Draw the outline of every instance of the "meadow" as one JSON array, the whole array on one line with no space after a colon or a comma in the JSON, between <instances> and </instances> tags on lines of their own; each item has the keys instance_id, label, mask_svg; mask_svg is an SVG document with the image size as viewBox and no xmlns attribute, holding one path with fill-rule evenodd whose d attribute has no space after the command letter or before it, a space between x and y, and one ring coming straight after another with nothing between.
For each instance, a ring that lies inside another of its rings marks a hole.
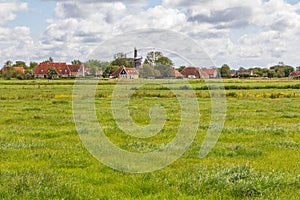
<instances>
[{"instance_id":1,"label":"meadow","mask_svg":"<svg viewBox=\"0 0 300 200\"><path fill-rule=\"evenodd\" d=\"M114 170L101 163L87 151L76 131L72 108L72 96L74 80L0 80L0 199L300 199L300 116L299 112L300 98L300 81L284 79L263 80L242 79L224 80L227 110L226 119L222 133L216 145L205 158L199 158L199 151L209 126L211 114L211 98L205 82L198 80L190 80L190 86L172 84L170 88L184 93L193 89L198 100L200 113L198 130L194 141L182 157L163 169L149 173L141 173L133 174ZM176 134L180 121L180 106L173 91L159 85L152 85L142 88L135 88L129 84L127 85L134 91L128 106L132 117L137 124L146 125L150 120L148 113L152 104L164 105L167 115L167 120L161 132L153 137L145 139L128 136L119 128L114 120L111 109L111 99L116 80L99 80L95 98L98 121L109 139L124 150L135 152L148 152L159 149L170 141Z\"/></svg>"}]
</instances>

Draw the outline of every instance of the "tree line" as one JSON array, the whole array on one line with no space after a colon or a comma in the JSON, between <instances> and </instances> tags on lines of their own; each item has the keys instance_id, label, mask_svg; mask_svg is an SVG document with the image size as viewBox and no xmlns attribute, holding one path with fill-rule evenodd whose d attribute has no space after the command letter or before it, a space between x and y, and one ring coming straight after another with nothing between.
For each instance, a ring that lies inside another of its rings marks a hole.
<instances>
[{"instance_id":1,"label":"tree line","mask_svg":"<svg viewBox=\"0 0 300 200\"><path fill-rule=\"evenodd\" d=\"M229 66L226 64L222 65L222 67L218 69L220 74L222 78L240 78L259 77L263 77L274 78L272 77L280 78L287 77L291 74L290 73L295 71L294 67L285 64L281 62L282 63L280 63L269 68L270 69L257 67L246 69L242 67L241 67L237 70L231 70ZM300 66L295 69L300 72Z\"/></svg>"},{"instance_id":2,"label":"tree line","mask_svg":"<svg viewBox=\"0 0 300 200\"><path fill-rule=\"evenodd\" d=\"M287 65L283 63L279 63L278 65L273 66L268 69L258 67L246 69L242 67L237 70L232 70L229 65L225 64L220 67L221 68L216 68L222 78L231 78L236 77L240 78L255 77L266 77L270 78L275 77L281 78L282 77L288 77L290 73L294 71L294 67ZM162 52L156 51L148 52L140 68L138 69L140 77L144 78L151 77L170 77L174 75L174 63L169 57L165 56ZM73 64L84 64L86 68L90 69L91 76L96 76L97 71L102 71L102 75L104 78L107 77L115 71L121 66L124 66L128 68L134 68L134 58L127 58L125 53L118 53L114 55L114 56L112 61L103 61L94 59L83 62L79 60L74 60L70 62ZM7 79L14 78L22 79L27 78L34 78L34 69L38 66L38 62L30 62L28 67L24 61L17 61L14 63L11 61L6 61L3 67L7 69L5 72L2 69L0 73L2 77ZM25 72L23 73L14 69L16 66L25 68ZM54 62L54 58L51 57L43 62ZM186 67L181 65L178 69L179 73ZM300 66L295 69L300 71ZM50 69L52 74L53 69Z\"/></svg>"}]
</instances>

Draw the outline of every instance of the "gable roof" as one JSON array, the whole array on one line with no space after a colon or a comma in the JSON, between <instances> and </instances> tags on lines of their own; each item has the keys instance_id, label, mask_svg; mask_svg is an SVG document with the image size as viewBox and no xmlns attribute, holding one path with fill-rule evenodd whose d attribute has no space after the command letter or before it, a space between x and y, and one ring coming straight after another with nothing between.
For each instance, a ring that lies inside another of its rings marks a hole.
<instances>
[{"instance_id":1,"label":"gable roof","mask_svg":"<svg viewBox=\"0 0 300 200\"><path fill-rule=\"evenodd\" d=\"M173 72L175 77L183 77L183 76L177 69L173 68Z\"/></svg>"},{"instance_id":2,"label":"gable roof","mask_svg":"<svg viewBox=\"0 0 300 200\"><path fill-rule=\"evenodd\" d=\"M121 73L122 71L126 73L126 74L133 75L138 75L138 71L134 68L127 68L124 66L120 66L117 70L110 75L112 77L118 77Z\"/></svg>"},{"instance_id":3,"label":"gable roof","mask_svg":"<svg viewBox=\"0 0 300 200\"><path fill-rule=\"evenodd\" d=\"M63 75L69 75L71 72L66 63L59 63L47 62L43 62L41 63L35 68L34 73L35 74L46 74L49 68L51 67L56 69L58 74Z\"/></svg>"},{"instance_id":4,"label":"gable roof","mask_svg":"<svg viewBox=\"0 0 300 200\"><path fill-rule=\"evenodd\" d=\"M187 77L190 76L194 76L198 78L200 78L200 72L198 68L194 67L188 67L184 68L181 72L181 74Z\"/></svg>"},{"instance_id":5,"label":"gable roof","mask_svg":"<svg viewBox=\"0 0 300 200\"><path fill-rule=\"evenodd\" d=\"M300 71L293 71L295 72L291 72L289 75L290 78L296 77L300 77Z\"/></svg>"},{"instance_id":6,"label":"gable roof","mask_svg":"<svg viewBox=\"0 0 300 200\"><path fill-rule=\"evenodd\" d=\"M212 76L216 74L214 73L217 73L216 69L204 69L203 72L210 76L211 75Z\"/></svg>"},{"instance_id":7,"label":"gable roof","mask_svg":"<svg viewBox=\"0 0 300 200\"><path fill-rule=\"evenodd\" d=\"M83 64L70 64L72 65L67 65L71 73L72 72L76 73L82 71L83 71Z\"/></svg>"},{"instance_id":8,"label":"gable roof","mask_svg":"<svg viewBox=\"0 0 300 200\"><path fill-rule=\"evenodd\" d=\"M12 67L17 71L19 71L23 73L25 72L25 70L23 66L14 66L16 67Z\"/></svg>"},{"instance_id":9,"label":"gable roof","mask_svg":"<svg viewBox=\"0 0 300 200\"><path fill-rule=\"evenodd\" d=\"M15 66L11 67L12 70L13 69L17 71L19 71L23 73L25 72L25 70L23 66ZM11 68L10 67L4 67L0 70L4 72L5 72L9 70L9 69Z\"/></svg>"},{"instance_id":10,"label":"gable roof","mask_svg":"<svg viewBox=\"0 0 300 200\"><path fill-rule=\"evenodd\" d=\"M125 68L125 69L127 73L127 74L134 75L138 75L138 71L134 68Z\"/></svg>"},{"instance_id":11,"label":"gable roof","mask_svg":"<svg viewBox=\"0 0 300 200\"><path fill-rule=\"evenodd\" d=\"M126 66L120 66L117 70L110 75L110 76L114 77L118 77L121 72L125 67Z\"/></svg>"}]
</instances>

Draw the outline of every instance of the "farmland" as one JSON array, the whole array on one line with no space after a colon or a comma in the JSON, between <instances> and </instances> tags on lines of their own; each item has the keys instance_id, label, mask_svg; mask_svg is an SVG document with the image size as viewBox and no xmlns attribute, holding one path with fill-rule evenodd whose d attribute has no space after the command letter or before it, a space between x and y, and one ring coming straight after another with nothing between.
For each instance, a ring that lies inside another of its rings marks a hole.
<instances>
[{"instance_id":1,"label":"farmland","mask_svg":"<svg viewBox=\"0 0 300 200\"><path fill-rule=\"evenodd\" d=\"M210 123L211 111L211 98L205 82L198 80L190 80L190 87L179 85L173 85L169 87L183 93L193 88L199 104L200 115L198 131L192 144L182 157L163 169L150 173L132 174L118 171L105 166L89 153L82 143L75 127L72 108L72 97L74 80L30 80L26 81L8 80L0 80L0 199L7 199L242 199L246 198L261 199L300 199L300 116L299 112L300 98L300 82L286 79L262 80L243 80L224 80L227 110L226 119L222 133L216 145L205 158L199 158L199 151ZM140 89L136 88L130 101L129 109L134 122L145 125L150 121L148 113L152 104L161 104L166 109L167 121L161 132L153 137L145 139L130 137L120 130L114 120L111 110L111 99L116 80L100 80L95 95L95 102L99 123L110 140L124 150L136 152L147 152L159 149L174 137L180 122L179 104L173 92L159 85L154 85Z\"/></svg>"}]
</instances>

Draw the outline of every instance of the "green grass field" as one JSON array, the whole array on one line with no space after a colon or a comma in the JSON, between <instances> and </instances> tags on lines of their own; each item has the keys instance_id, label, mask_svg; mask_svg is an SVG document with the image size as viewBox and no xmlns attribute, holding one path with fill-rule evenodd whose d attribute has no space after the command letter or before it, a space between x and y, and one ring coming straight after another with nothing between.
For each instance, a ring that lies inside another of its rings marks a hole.
<instances>
[{"instance_id":1,"label":"green grass field","mask_svg":"<svg viewBox=\"0 0 300 200\"><path fill-rule=\"evenodd\" d=\"M197 157L210 122L211 112L211 101L209 93L204 82L197 80L190 80L191 87L195 89L200 111L200 123L195 140L182 157L164 169L150 173L132 174L114 170L102 164L88 152L82 143L75 128L72 109L72 96L74 80L32 80L26 81L8 80L0 80L0 199L300 199L300 82L285 79L279 80L225 80L227 103L227 113L224 128L217 144L203 160ZM147 152L159 149L171 140L176 133L180 118L178 102L171 91L158 85L144 88L135 91L129 105L132 118L136 123L146 125L150 120L148 113L151 105L160 104L166 108L167 121L162 131L154 137L146 139L136 138L127 135L119 129L113 118L111 110L111 96L116 80L100 80L96 94L96 106L99 123L111 141L126 150L134 152ZM170 85L171 88L184 92L192 89L181 85Z\"/></svg>"}]
</instances>

